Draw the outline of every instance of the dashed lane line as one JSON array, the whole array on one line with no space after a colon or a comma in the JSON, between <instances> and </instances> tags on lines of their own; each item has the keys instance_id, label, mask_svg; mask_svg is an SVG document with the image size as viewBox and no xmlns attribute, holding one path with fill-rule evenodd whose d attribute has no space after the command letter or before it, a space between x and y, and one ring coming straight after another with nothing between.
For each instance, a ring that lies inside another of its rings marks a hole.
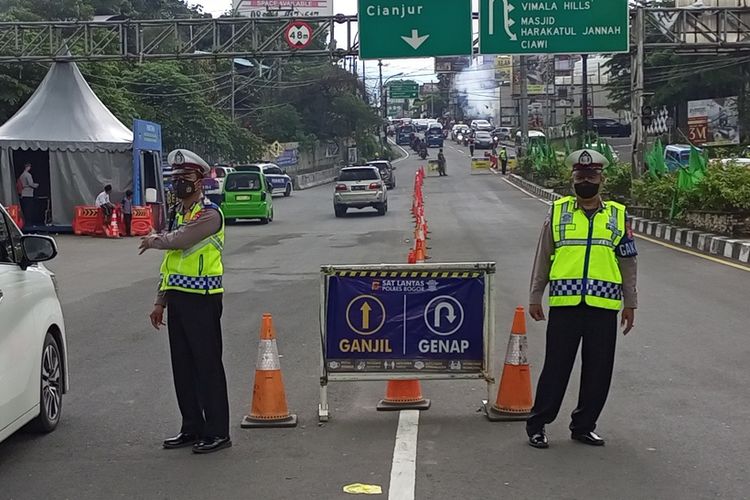
<instances>
[{"instance_id":1,"label":"dashed lane line","mask_svg":"<svg viewBox=\"0 0 750 500\"><path fill-rule=\"evenodd\" d=\"M400 410L399 419L394 448L388 495L388 500L414 500L416 483L416 465L418 426L420 410Z\"/></svg>"}]
</instances>

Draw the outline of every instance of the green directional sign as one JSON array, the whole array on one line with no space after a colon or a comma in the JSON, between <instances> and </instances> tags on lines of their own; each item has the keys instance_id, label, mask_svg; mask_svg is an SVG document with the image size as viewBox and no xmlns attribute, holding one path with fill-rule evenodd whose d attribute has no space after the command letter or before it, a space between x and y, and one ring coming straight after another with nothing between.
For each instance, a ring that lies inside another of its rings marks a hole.
<instances>
[{"instance_id":1,"label":"green directional sign","mask_svg":"<svg viewBox=\"0 0 750 500\"><path fill-rule=\"evenodd\" d=\"M629 52L629 31L628 0L549 0L543 1L521 0L480 0L480 53L485 54L572 54Z\"/></svg>"},{"instance_id":2,"label":"green directional sign","mask_svg":"<svg viewBox=\"0 0 750 500\"><path fill-rule=\"evenodd\" d=\"M419 93L419 87L417 83L406 83L402 84L396 83L392 83L389 87L389 98L394 99L413 99L418 97Z\"/></svg>"},{"instance_id":3,"label":"green directional sign","mask_svg":"<svg viewBox=\"0 0 750 500\"><path fill-rule=\"evenodd\" d=\"M358 10L360 53L361 59L400 58L467 55L472 54L472 15L471 0L358 0Z\"/></svg>"}]
</instances>

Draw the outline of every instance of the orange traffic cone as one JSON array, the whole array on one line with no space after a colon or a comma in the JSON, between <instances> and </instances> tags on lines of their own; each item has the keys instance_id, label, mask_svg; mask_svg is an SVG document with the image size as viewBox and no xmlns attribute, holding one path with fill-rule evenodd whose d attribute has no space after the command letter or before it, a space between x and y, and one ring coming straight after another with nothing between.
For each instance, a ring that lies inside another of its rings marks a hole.
<instances>
[{"instance_id":1,"label":"orange traffic cone","mask_svg":"<svg viewBox=\"0 0 750 500\"><path fill-rule=\"evenodd\" d=\"M417 263L416 258L417 260L416 253L414 250L409 250L408 254L407 263L410 264L415 264Z\"/></svg>"},{"instance_id":2,"label":"orange traffic cone","mask_svg":"<svg viewBox=\"0 0 750 500\"><path fill-rule=\"evenodd\" d=\"M376 408L379 411L394 411L407 409L420 410L428 410L432 401L423 397L419 380L388 380L385 398L379 402Z\"/></svg>"},{"instance_id":3,"label":"orange traffic cone","mask_svg":"<svg viewBox=\"0 0 750 500\"><path fill-rule=\"evenodd\" d=\"M120 234L118 221L119 213L117 209L114 209L110 219L110 224L105 227L105 233L106 237L111 238L119 238Z\"/></svg>"},{"instance_id":4,"label":"orange traffic cone","mask_svg":"<svg viewBox=\"0 0 750 500\"><path fill-rule=\"evenodd\" d=\"M501 380L495 405L485 407L488 420L495 421L527 420L532 406L531 379L527 357L527 345L525 315L524 308L519 306L515 312Z\"/></svg>"},{"instance_id":5,"label":"orange traffic cone","mask_svg":"<svg viewBox=\"0 0 750 500\"><path fill-rule=\"evenodd\" d=\"M261 328L251 409L250 414L245 416L241 424L241 428L268 427L295 427L297 423L297 416L289 413L285 393L280 365L275 333L271 314L263 314Z\"/></svg>"}]
</instances>

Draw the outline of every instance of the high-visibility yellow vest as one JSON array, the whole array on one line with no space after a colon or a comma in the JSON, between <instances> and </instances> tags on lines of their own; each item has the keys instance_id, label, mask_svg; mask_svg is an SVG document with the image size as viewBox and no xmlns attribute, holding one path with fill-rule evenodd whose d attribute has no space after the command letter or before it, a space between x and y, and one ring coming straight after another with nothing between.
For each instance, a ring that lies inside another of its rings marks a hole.
<instances>
[{"instance_id":1,"label":"high-visibility yellow vest","mask_svg":"<svg viewBox=\"0 0 750 500\"><path fill-rule=\"evenodd\" d=\"M590 218L577 206L576 197L569 196L560 199L553 203L551 218L553 237L555 247L550 272L550 306L572 306L579 305L583 299L587 305L606 309L619 310L622 302L622 279L615 251L626 231L626 211L624 205L609 201L603 203L603 207Z\"/></svg>"},{"instance_id":2,"label":"high-visibility yellow vest","mask_svg":"<svg viewBox=\"0 0 750 500\"><path fill-rule=\"evenodd\" d=\"M214 294L223 293L223 270L222 255L224 243L224 223L222 214L221 230L186 250L166 250L161 266L161 281L160 290L174 290L191 293L202 294ZM220 211L219 207L207 200L196 203L186 214L177 213L175 220L176 229L192 220L199 215L200 211L209 207Z\"/></svg>"}]
</instances>

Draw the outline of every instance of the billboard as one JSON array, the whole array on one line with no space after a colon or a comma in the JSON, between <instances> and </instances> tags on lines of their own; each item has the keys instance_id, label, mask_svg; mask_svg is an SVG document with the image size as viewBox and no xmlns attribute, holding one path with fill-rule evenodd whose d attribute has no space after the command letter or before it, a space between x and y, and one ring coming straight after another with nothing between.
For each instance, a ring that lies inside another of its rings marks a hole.
<instances>
[{"instance_id":1,"label":"billboard","mask_svg":"<svg viewBox=\"0 0 750 500\"><path fill-rule=\"evenodd\" d=\"M495 61L495 80L501 84L499 85L509 85L513 80L513 58L510 56L496 56Z\"/></svg>"},{"instance_id":2,"label":"billboard","mask_svg":"<svg viewBox=\"0 0 750 500\"><path fill-rule=\"evenodd\" d=\"M458 73L471 66L471 57L458 56L456 57L434 57L435 65L435 73Z\"/></svg>"},{"instance_id":3,"label":"billboard","mask_svg":"<svg viewBox=\"0 0 750 500\"><path fill-rule=\"evenodd\" d=\"M527 89L528 95L535 95L554 94L555 61L555 57L551 55L532 55L526 57L527 83ZM513 85L512 89L513 95L520 95L520 57L516 56L513 59Z\"/></svg>"},{"instance_id":4,"label":"billboard","mask_svg":"<svg viewBox=\"0 0 750 500\"><path fill-rule=\"evenodd\" d=\"M322 16L333 16L333 0L233 0L233 10L240 16L255 18L266 17L299 17Z\"/></svg>"},{"instance_id":5,"label":"billboard","mask_svg":"<svg viewBox=\"0 0 750 500\"><path fill-rule=\"evenodd\" d=\"M740 138L738 105L738 98L734 97L729 97L699 100L688 102L688 138L696 145L710 146L739 144Z\"/></svg>"}]
</instances>

